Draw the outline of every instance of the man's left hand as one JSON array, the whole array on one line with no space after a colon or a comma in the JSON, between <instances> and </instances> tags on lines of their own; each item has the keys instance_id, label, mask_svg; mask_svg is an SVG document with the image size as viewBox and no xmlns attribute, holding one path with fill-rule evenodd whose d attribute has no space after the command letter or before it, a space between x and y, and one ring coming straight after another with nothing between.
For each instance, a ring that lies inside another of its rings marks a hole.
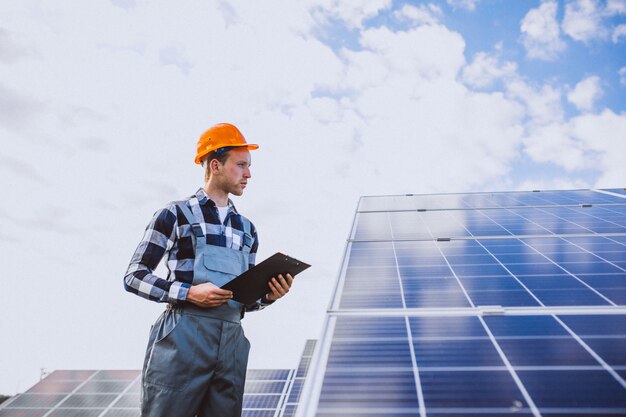
<instances>
[{"instance_id":1,"label":"man's left hand","mask_svg":"<svg viewBox=\"0 0 626 417\"><path fill-rule=\"evenodd\" d=\"M269 281L269 285L270 291L264 297L269 301L275 301L281 298L288 293L293 282L293 277L289 274L284 275L279 274L278 276L273 278Z\"/></svg>"}]
</instances>

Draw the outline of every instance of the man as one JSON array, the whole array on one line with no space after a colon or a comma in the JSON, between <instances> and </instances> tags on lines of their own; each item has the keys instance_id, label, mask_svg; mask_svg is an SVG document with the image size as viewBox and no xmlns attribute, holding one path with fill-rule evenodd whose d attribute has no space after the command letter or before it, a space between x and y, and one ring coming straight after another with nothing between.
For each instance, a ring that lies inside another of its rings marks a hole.
<instances>
[{"instance_id":1,"label":"man","mask_svg":"<svg viewBox=\"0 0 626 417\"><path fill-rule=\"evenodd\" d=\"M188 199L171 203L155 213L131 261L124 281L126 290L151 300L168 303L167 308L152 327L143 368L141 415L145 417L239 417L241 413L246 370L250 345L243 332L240 321L246 311L260 310L286 294L292 285L292 277L279 275L270 281L268 293L254 304L245 306L233 300L231 292L220 288L224 284L254 265L258 244L256 228L250 221L238 213L229 197L230 193L241 197L250 177L251 151L257 149L258 145L248 144L239 130L231 124L223 123L209 128L199 139L195 161L205 168L205 186ZM153 272L165 255L168 274L165 279L156 276Z\"/></svg>"}]
</instances>

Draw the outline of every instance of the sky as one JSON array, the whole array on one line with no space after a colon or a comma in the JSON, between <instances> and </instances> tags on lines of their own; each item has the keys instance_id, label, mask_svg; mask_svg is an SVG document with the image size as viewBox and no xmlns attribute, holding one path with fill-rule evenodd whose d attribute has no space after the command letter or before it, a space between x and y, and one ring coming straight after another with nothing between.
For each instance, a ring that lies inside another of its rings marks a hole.
<instances>
[{"instance_id":1,"label":"sky","mask_svg":"<svg viewBox=\"0 0 626 417\"><path fill-rule=\"evenodd\" d=\"M261 145L252 155L252 177L243 196L233 199L239 211L255 222L260 238L259 260L281 250L314 266L298 277L289 295L264 311L247 314L243 326L252 344L250 368L295 368L306 339L319 337L360 195L626 187L626 0L467 0L401 1L390 0L202 1L93 0L88 2L22 0L0 3L0 250L2 263L0 302L0 394L20 393L38 381L42 369L141 369L150 325L165 307L125 292L122 284L127 265L153 213L170 201L191 195L204 184L202 169L193 163L197 138L218 121L236 124L249 142Z\"/></svg>"}]
</instances>

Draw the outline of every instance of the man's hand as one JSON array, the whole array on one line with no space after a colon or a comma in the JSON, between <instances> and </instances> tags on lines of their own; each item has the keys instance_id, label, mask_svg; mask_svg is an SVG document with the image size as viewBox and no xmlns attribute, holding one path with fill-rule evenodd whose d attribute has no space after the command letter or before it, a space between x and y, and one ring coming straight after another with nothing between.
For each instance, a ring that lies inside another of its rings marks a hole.
<instances>
[{"instance_id":1,"label":"man's hand","mask_svg":"<svg viewBox=\"0 0 626 417\"><path fill-rule=\"evenodd\" d=\"M286 274L286 277L283 277L280 273L277 278L275 277L270 280L269 283L270 292L265 295L265 298L269 301L273 301L277 300L287 294L293 282L293 278L290 274Z\"/></svg>"},{"instance_id":2,"label":"man's hand","mask_svg":"<svg viewBox=\"0 0 626 417\"><path fill-rule=\"evenodd\" d=\"M190 287L187 296L187 300L193 304L205 308L213 308L221 305L231 299L232 299L233 295L231 291L221 289L212 283L208 282L206 283L200 284Z\"/></svg>"}]
</instances>

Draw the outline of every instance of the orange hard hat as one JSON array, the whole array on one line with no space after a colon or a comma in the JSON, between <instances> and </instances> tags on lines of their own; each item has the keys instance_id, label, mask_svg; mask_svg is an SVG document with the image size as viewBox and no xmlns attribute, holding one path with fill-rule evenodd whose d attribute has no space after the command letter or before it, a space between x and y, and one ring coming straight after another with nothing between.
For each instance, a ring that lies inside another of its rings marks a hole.
<instances>
[{"instance_id":1,"label":"orange hard hat","mask_svg":"<svg viewBox=\"0 0 626 417\"><path fill-rule=\"evenodd\" d=\"M197 143L197 154L195 158L195 163L200 164L201 158L213 151L216 151L222 148L246 148L249 150L259 149L257 144L248 144L240 131L234 125L227 123L221 123L213 126L202 134Z\"/></svg>"}]
</instances>

